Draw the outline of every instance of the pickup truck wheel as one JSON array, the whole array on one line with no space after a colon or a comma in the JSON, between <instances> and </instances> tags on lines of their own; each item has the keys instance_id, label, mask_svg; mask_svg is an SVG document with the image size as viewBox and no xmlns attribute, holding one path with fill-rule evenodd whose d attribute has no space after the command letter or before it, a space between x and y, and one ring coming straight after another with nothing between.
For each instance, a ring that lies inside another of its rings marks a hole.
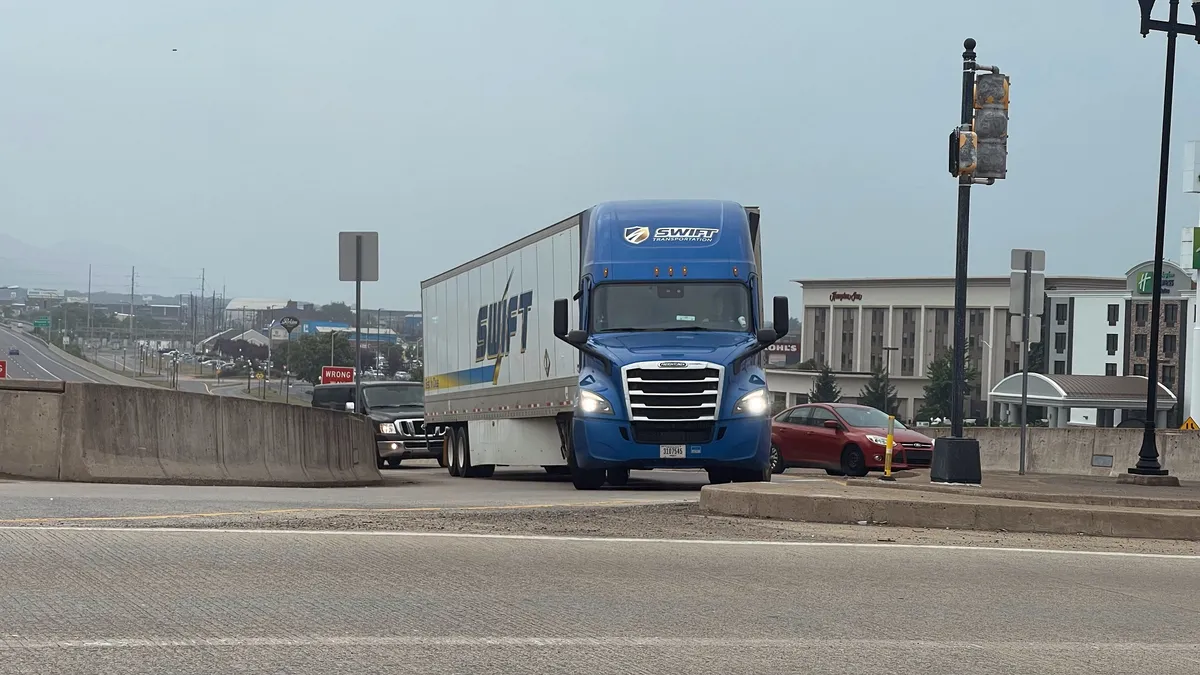
<instances>
[{"instance_id":1,"label":"pickup truck wheel","mask_svg":"<svg viewBox=\"0 0 1200 675\"><path fill-rule=\"evenodd\" d=\"M381 470L386 467L386 460L383 458L377 455L377 469Z\"/></svg>"}]
</instances>

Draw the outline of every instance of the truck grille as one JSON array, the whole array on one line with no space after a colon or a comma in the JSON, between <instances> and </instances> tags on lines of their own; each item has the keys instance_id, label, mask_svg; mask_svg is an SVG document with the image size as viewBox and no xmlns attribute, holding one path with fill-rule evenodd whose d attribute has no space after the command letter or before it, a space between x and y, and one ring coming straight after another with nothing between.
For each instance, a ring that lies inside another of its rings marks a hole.
<instances>
[{"instance_id":1,"label":"truck grille","mask_svg":"<svg viewBox=\"0 0 1200 675\"><path fill-rule=\"evenodd\" d=\"M672 422L695 421L715 421L720 400L723 370L722 366L701 362L675 362L666 361L631 364L623 369L631 421L653 421Z\"/></svg>"},{"instance_id":2,"label":"truck grille","mask_svg":"<svg viewBox=\"0 0 1200 675\"><path fill-rule=\"evenodd\" d=\"M711 441L715 422L670 422L643 421L631 423L634 443L645 444L703 444Z\"/></svg>"}]
</instances>

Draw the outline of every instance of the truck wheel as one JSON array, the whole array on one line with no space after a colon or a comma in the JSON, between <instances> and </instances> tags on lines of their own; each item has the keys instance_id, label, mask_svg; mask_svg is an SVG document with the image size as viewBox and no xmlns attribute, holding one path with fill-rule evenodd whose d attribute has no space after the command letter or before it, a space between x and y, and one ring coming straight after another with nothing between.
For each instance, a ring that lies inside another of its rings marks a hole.
<instances>
[{"instance_id":1,"label":"truck wheel","mask_svg":"<svg viewBox=\"0 0 1200 675\"><path fill-rule=\"evenodd\" d=\"M461 476L461 459L460 455L461 449L459 431L455 428L451 428L446 435L446 454L448 454L448 474L455 477Z\"/></svg>"},{"instance_id":2,"label":"truck wheel","mask_svg":"<svg viewBox=\"0 0 1200 675\"><path fill-rule=\"evenodd\" d=\"M381 470L385 468L386 464L385 459L377 455L377 469Z\"/></svg>"},{"instance_id":3,"label":"truck wheel","mask_svg":"<svg viewBox=\"0 0 1200 675\"><path fill-rule=\"evenodd\" d=\"M568 467L572 480L573 486L578 490L595 490L600 488L604 485L606 478L606 472L602 469L582 469L577 464L573 448L573 444L568 444Z\"/></svg>"},{"instance_id":4,"label":"truck wheel","mask_svg":"<svg viewBox=\"0 0 1200 675\"><path fill-rule=\"evenodd\" d=\"M570 467L561 465L552 465L550 466L543 466L543 468L547 474L554 476L558 476L570 474Z\"/></svg>"},{"instance_id":5,"label":"truck wheel","mask_svg":"<svg viewBox=\"0 0 1200 675\"><path fill-rule=\"evenodd\" d=\"M745 482L770 482L772 474L772 472L769 466L760 470L748 469L744 470L740 469L732 472L732 482L744 483Z\"/></svg>"},{"instance_id":6,"label":"truck wheel","mask_svg":"<svg viewBox=\"0 0 1200 675\"><path fill-rule=\"evenodd\" d=\"M447 468L448 464L446 457L446 445L443 441L443 449L439 454L437 458L438 466L442 468Z\"/></svg>"},{"instance_id":7,"label":"truck wheel","mask_svg":"<svg viewBox=\"0 0 1200 675\"><path fill-rule=\"evenodd\" d=\"M460 461L461 468L460 471L461 476L471 478L486 478L491 477L494 473L495 465L474 465L471 460L469 430L464 427L460 432L459 439L461 460Z\"/></svg>"},{"instance_id":8,"label":"truck wheel","mask_svg":"<svg viewBox=\"0 0 1200 675\"><path fill-rule=\"evenodd\" d=\"M627 485L629 480L630 470L628 469L619 469L611 468L607 470L606 478L608 485L618 487Z\"/></svg>"},{"instance_id":9,"label":"truck wheel","mask_svg":"<svg viewBox=\"0 0 1200 675\"><path fill-rule=\"evenodd\" d=\"M708 475L710 484L721 484L731 482L732 478L732 471L723 467L714 467L706 470Z\"/></svg>"}]
</instances>

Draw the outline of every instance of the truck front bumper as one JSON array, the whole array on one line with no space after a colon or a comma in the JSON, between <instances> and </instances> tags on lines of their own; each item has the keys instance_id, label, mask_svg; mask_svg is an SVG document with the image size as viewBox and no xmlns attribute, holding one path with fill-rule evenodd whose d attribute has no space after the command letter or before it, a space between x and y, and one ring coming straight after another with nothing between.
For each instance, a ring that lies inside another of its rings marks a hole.
<instances>
[{"instance_id":1,"label":"truck front bumper","mask_svg":"<svg viewBox=\"0 0 1200 675\"><path fill-rule=\"evenodd\" d=\"M584 469L617 468L641 469L662 468L699 468L728 467L758 470L770 465L770 418L741 418L722 420L713 423L712 432L707 441L685 443L668 436L661 437L659 442L640 442L632 423L628 421L576 416L573 423L572 438L577 464ZM685 445L685 456L664 458L662 450L663 445Z\"/></svg>"}]
</instances>

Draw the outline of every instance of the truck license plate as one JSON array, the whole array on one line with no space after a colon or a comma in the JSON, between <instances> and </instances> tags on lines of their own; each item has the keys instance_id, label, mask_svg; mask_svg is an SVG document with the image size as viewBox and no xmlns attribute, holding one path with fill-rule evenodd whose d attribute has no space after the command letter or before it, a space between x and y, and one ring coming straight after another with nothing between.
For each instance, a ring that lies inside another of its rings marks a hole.
<instances>
[{"instance_id":1,"label":"truck license plate","mask_svg":"<svg viewBox=\"0 0 1200 675\"><path fill-rule=\"evenodd\" d=\"M686 458L686 445L660 445L660 458Z\"/></svg>"}]
</instances>

